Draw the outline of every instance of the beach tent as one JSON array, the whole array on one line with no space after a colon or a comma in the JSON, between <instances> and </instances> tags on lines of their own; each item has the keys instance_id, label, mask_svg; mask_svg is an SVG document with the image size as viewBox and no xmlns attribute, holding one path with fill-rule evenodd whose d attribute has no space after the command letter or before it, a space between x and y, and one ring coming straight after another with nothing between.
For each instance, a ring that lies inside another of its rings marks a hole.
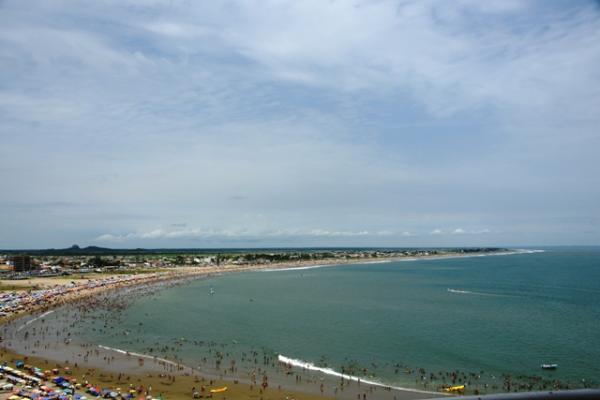
<instances>
[{"instance_id":1,"label":"beach tent","mask_svg":"<svg viewBox=\"0 0 600 400\"><path fill-rule=\"evenodd\" d=\"M19 360L15 362L16 367L19 368L23 368L25 366L24 361Z\"/></svg>"},{"instance_id":2,"label":"beach tent","mask_svg":"<svg viewBox=\"0 0 600 400\"><path fill-rule=\"evenodd\" d=\"M56 384L57 385L59 385L66 381L67 380L63 377L59 377L61 376L57 377L53 379L52 378L52 382Z\"/></svg>"},{"instance_id":3,"label":"beach tent","mask_svg":"<svg viewBox=\"0 0 600 400\"><path fill-rule=\"evenodd\" d=\"M65 394L72 395L74 394L74 390L70 386L68 387L63 389L63 393Z\"/></svg>"}]
</instances>

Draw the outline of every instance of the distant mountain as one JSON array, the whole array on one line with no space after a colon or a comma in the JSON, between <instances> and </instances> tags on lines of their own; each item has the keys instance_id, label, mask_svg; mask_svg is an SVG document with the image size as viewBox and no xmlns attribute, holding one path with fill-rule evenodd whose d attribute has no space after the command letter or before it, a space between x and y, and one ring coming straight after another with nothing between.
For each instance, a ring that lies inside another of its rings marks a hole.
<instances>
[{"instance_id":1,"label":"distant mountain","mask_svg":"<svg viewBox=\"0 0 600 400\"><path fill-rule=\"evenodd\" d=\"M128 254L136 251L128 249L126 250L121 250L106 248L95 246L90 246L82 248L76 244L68 248L62 249L48 249L26 250L1 250L0 252L11 254L18 253L24 253L32 255L92 255L115 254Z\"/></svg>"}]
</instances>

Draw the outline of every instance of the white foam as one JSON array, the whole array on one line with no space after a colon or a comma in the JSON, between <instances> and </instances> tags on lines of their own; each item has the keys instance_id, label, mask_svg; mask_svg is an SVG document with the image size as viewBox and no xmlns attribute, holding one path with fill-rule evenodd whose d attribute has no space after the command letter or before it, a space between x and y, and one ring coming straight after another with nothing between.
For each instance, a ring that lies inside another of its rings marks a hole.
<instances>
[{"instance_id":1,"label":"white foam","mask_svg":"<svg viewBox=\"0 0 600 400\"><path fill-rule=\"evenodd\" d=\"M385 260L380 260L370 261L362 262L358 262L358 264L374 264L389 263L395 261L391 259L387 259Z\"/></svg>"},{"instance_id":2,"label":"white foam","mask_svg":"<svg viewBox=\"0 0 600 400\"><path fill-rule=\"evenodd\" d=\"M259 271L266 272L287 271L304 270L319 268L330 266L339 265L337 264L333 264L329 265L322 265L302 266L296 267L276 268L262 269Z\"/></svg>"},{"instance_id":3,"label":"white foam","mask_svg":"<svg viewBox=\"0 0 600 400\"><path fill-rule=\"evenodd\" d=\"M54 312L54 310L50 310L32 319L27 321L21 326L16 330L19 331L20 331L32 323Z\"/></svg>"},{"instance_id":4,"label":"white foam","mask_svg":"<svg viewBox=\"0 0 600 400\"><path fill-rule=\"evenodd\" d=\"M537 253L541 253L545 252L545 250L537 249L520 249L516 251L520 252L518 253L530 254Z\"/></svg>"},{"instance_id":5,"label":"white foam","mask_svg":"<svg viewBox=\"0 0 600 400\"><path fill-rule=\"evenodd\" d=\"M342 378L352 381L364 383L370 385L402 391L407 391L419 393L443 395L443 393L432 391L428 391L404 387L387 385L376 381L362 379L358 377L341 373L329 368L320 367L316 366L312 363L287 357L282 355L278 355L278 361L285 364L313 371L321 372L325 374Z\"/></svg>"},{"instance_id":6,"label":"white foam","mask_svg":"<svg viewBox=\"0 0 600 400\"><path fill-rule=\"evenodd\" d=\"M177 363L166 359L143 354L110 347L102 345L98 345L99 348L110 351L116 352L121 354L133 356L158 361L175 366L180 367L185 367L183 364Z\"/></svg>"}]
</instances>

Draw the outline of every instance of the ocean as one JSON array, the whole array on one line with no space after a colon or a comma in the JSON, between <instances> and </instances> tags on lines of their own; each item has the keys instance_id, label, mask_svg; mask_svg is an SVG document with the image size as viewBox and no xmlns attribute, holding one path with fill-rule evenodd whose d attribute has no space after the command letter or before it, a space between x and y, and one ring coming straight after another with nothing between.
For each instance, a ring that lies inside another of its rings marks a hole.
<instances>
[{"instance_id":1,"label":"ocean","mask_svg":"<svg viewBox=\"0 0 600 400\"><path fill-rule=\"evenodd\" d=\"M87 318L78 325L78 341L180 360L190 366L211 365L216 353L226 368L235 360L238 371L250 370L258 356L262 361L265 354L313 364L329 373L342 372L387 385L431 389L443 382L454 383L485 383L490 391L503 391L509 374L513 390L521 382L559 381L572 387L598 386L600 375L600 247L557 247L523 254L346 265L274 271L262 271L228 274L159 291L154 295L135 298L106 329L98 329L97 319ZM557 363L556 371L541 370L541 363Z\"/></svg>"}]
</instances>

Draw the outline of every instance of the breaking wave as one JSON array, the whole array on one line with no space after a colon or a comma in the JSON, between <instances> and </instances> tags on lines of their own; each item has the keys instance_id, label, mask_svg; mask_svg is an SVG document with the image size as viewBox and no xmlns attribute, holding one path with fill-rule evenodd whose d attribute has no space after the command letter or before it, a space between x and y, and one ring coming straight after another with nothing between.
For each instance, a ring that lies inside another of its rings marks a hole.
<instances>
[{"instance_id":1,"label":"breaking wave","mask_svg":"<svg viewBox=\"0 0 600 400\"><path fill-rule=\"evenodd\" d=\"M288 271L303 270L319 268L337 265L338 264L332 264L330 265L322 265L302 266L296 267L276 268L262 269L259 271L264 272L269 272L284 271Z\"/></svg>"},{"instance_id":2,"label":"breaking wave","mask_svg":"<svg viewBox=\"0 0 600 400\"><path fill-rule=\"evenodd\" d=\"M432 394L440 395L440 392L428 391L404 387L387 385L380 382L362 379L358 377L341 373L329 368L316 366L312 363L287 357L282 355L278 355L278 361L291 366L301 368L308 370L320 372L324 374L366 384L380 387L389 388L394 390L407 391L419 393Z\"/></svg>"},{"instance_id":3,"label":"breaking wave","mask_svg":"<svg viewBox=\"0 0 600 400\"><path fill-rule=\"evenodd\" d=\"M32 319L27 321L16 330L19 331L20 331L32 323L38 320L43 318L48 315L53 313L54 311L55 310L50 310Z\"/></svg>"}]
</instances>

